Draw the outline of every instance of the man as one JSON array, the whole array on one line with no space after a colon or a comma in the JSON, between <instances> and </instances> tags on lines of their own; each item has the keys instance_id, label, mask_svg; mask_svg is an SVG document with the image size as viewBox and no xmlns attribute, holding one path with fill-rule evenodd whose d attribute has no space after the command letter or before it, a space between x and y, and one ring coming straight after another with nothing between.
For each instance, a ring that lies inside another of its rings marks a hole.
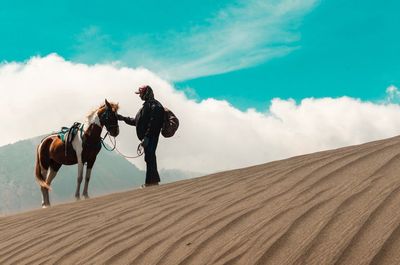
<instances>
[{"instance_id":1,"label":"man","mask_svg":"<svg viewBox=\"0 0 400 265\"><path fill-rule=\"evenodd\" d=\"M136 94L139 94L140 98L144 101L143 106L138 112L134 118L118 115L118 119L124 121L127 125L136 126L136 133L144 149L146 168L146 178L145 183L142 187L157 185L160 181L159 173L157 169L156 154L156 150L161 129L163 125L164 117L164 109L160 102L154 99L154 94L152 88L148 85L140 86Z\"/></svg>"}]
</instances>

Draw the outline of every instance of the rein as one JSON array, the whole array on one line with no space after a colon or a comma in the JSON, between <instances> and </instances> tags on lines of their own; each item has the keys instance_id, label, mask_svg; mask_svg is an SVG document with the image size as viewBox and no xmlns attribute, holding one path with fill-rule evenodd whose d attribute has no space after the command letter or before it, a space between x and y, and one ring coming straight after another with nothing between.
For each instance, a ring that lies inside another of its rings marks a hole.
<instances>
[{"instance_id":1,"label":"rein","mask_svg":"<svg viewBox=\"0 0 400 265\"><path fill-rule=\"evenodd\" d=\"M105 139L108 134L108 130L104 137L100 138L102 139L100 140L102 145L106 150L111 152L116 149L116 142L115 140L114 145L110 150L104 142ZM112 144L111 138L110 135L109 138Z\"/></svg>"},{"instance_id":2,"label":"rein","mask_svg":"<svg viewBox=\"0 0 400 265\"><path fill-rule=\"evenodd\" d=\"M117 145L117 141L115 137L114 138L114 143L111 137L107 132L104 137L101 138L101 142L103 146L106 150L111 152L115 150L117 153L126 158L131 158L129 159L137 158L143 155L144 151L140 143L137 148L137 156L129 156L125 155L118 150ZM104 141L107 136L108 135L109 140L113 146L111 149L107 147L107 146Z\"/></svg>"}]
</instances>

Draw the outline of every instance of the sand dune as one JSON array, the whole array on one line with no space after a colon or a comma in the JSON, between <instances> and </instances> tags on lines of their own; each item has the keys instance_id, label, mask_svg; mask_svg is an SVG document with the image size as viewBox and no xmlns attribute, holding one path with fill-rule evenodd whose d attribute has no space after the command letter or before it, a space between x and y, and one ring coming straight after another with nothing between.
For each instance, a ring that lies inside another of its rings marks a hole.
<instances>
[{"instance_id":1,"label":"sand dune","mask_svg":"<svg viewBox=\"0 0 400 265\"><path fill-rule=\"evenodd\" d=\"M400 136L390 139L334 150L305 155L252 167L215 174L195 179L149 188L111 195L0 218L0 264L208 264L400 264Z\"/></svg>"}]
</instances>

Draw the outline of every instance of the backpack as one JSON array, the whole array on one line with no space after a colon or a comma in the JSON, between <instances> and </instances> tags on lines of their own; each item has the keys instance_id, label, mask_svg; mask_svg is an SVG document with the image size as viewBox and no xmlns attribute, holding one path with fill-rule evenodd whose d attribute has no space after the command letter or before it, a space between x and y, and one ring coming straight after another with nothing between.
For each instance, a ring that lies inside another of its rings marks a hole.
<instances>
[{"instance_id":1,"label":"backpack","mask_svg":"<svg viewBox=\"0 0 400 265\"><path fill-rule=\"evenodd\" d=\"M164 107L164 119L163 126L161 130L161 134L166 138L172 137L175 133L177 130L179 126L179 121L178 119L172 111Z\"/></svg>"}]
</instances>

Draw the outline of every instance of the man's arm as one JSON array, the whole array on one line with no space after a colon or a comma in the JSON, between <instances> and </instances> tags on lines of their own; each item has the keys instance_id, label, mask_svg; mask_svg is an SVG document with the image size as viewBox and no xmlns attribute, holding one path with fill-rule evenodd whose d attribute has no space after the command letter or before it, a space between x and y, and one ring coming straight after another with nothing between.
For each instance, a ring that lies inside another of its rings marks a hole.
<instances>
[{"instance_id":1,"label":"man's arm","mask_svg":"<svg viewBox=\"0 0 400 265\"><path fill-rule=\"evenodd\" d=\"M127 117L125 117L119 114L117 114L117 116L118 120L122 120L127 124L132 126L136 126L136 123L135 118Z\"/></svg>"}]
</instances>

